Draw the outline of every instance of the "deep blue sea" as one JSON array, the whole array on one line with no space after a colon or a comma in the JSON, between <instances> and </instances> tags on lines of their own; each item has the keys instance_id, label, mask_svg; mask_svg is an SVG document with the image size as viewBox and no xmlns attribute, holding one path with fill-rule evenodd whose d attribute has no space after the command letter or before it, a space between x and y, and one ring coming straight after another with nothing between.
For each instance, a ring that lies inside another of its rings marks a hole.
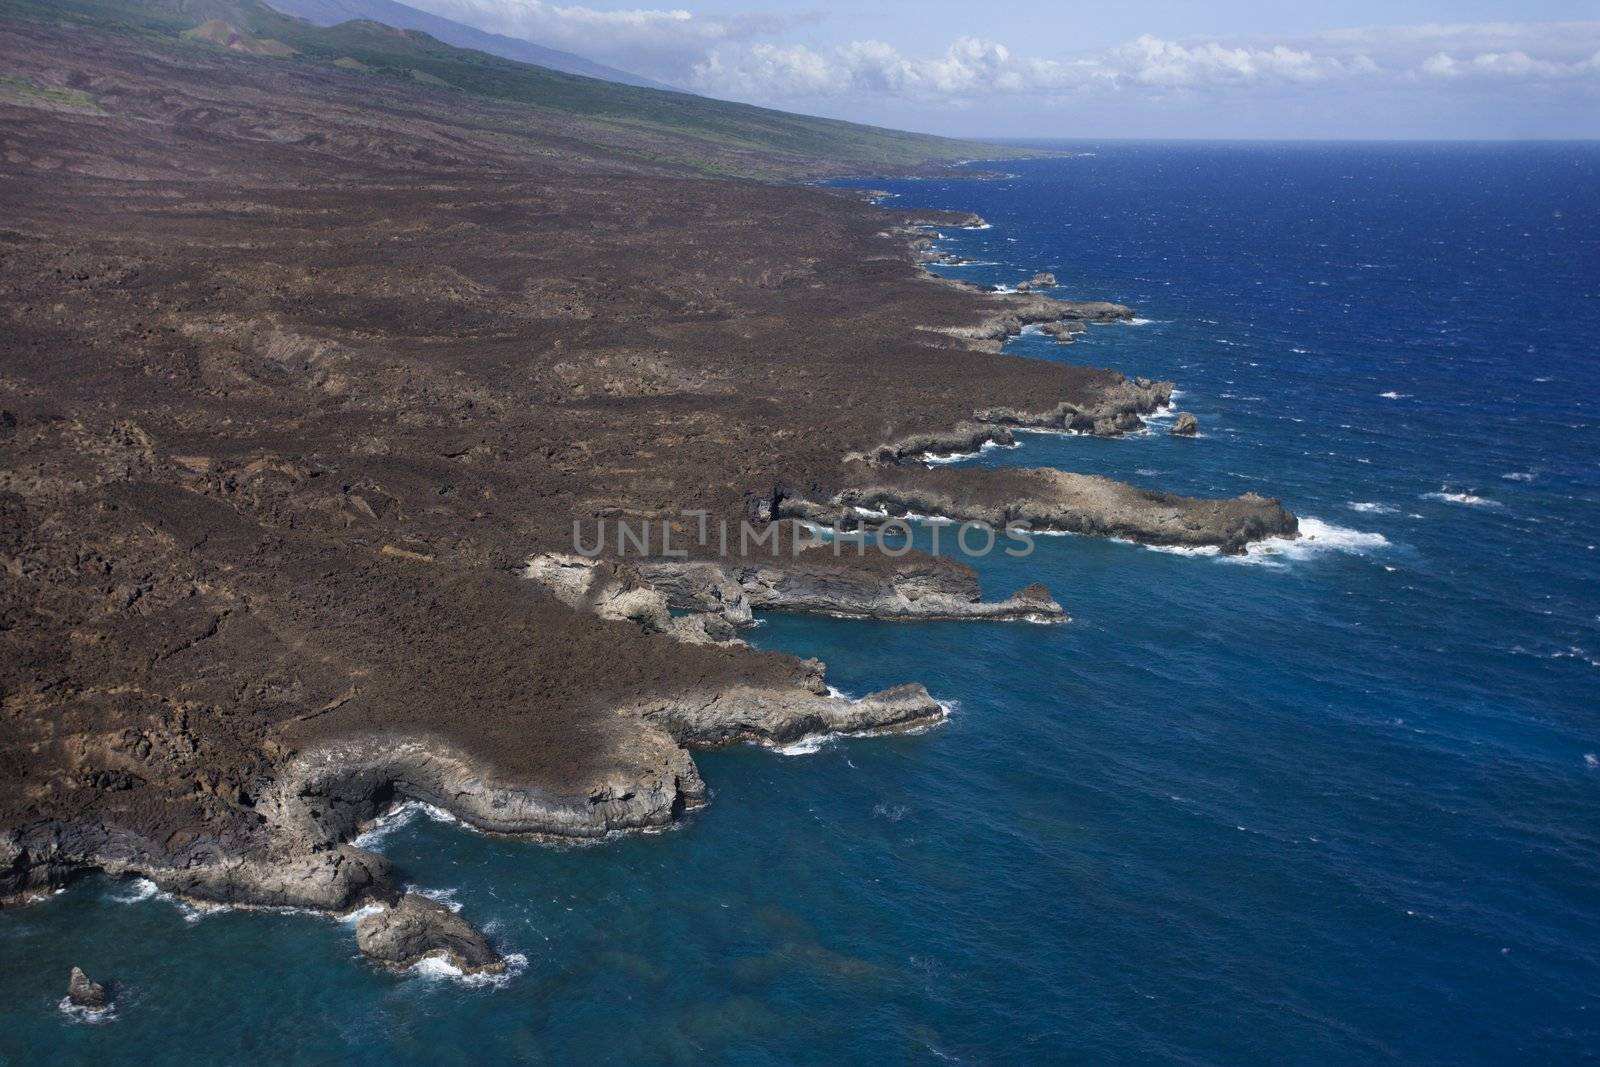
<instances>
[{"instance_id":1,"label":"deep blue sea","mask_svg":"<svg viewBox=\"0 0 1600 1067\"><path fill-rule=\"evenodd\" d=\"M413 884L448 894L526 964L511 979L482 987L426 975L395 979L358 961L351 927L321 917L235 912L196 915L133 884L90 879L36 907L0 913L0 1063L104 1062L785 1064L792 1063L1544 1063L1600 1058L1600 145L1072 144L1073 157L980 165L1015 172L1006 180L870 182L907 204L980 211L992 229L950 232L943 246L979 262L948 274L1004 285L1050 269L1063 295L1133 304L1140 324L1096 328L1070 348L1025 335L1011 350L1175 380L1203 433L1192 441L1157 432L1115 440L1035 435L972 462L1062 467L1190 493L1280 495L1316 538L1240 561L1071 537L1042 538L1032 558L981 561L993 594L1042 578L1075 616L1070 625L894 624L773 616L755 641L828 661L831 682L851 693L916 679L956 706L948 724L916 736L831 741L807 756L741 748L698 757L713 802L674 832L570 849L485 837L419 813L390 827L380 844ZM118 1018L87 1026L56 1011L72 963L122 984Z\"/></svg>"}]
</instances>

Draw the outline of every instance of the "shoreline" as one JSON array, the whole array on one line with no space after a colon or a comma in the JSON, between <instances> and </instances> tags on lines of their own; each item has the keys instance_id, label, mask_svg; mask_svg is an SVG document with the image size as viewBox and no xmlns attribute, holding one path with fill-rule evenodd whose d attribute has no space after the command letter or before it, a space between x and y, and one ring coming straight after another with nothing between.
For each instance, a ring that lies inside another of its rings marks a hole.
<instances>
[{"instance_id":1,"label":"shoreline","mask_svg":"<svg viewBox=\"0 0 1600 1067\"><path fill-rule=\"evenodd\" d=\"M358 840L409 803L431 806L474 831L548 842L592 843L631 833L664 831L706 802L706 790L689 755L692 750L753 742L775 750L821 745L840 736L876 736L929 729L949 716L919 685L850 700L780 691L746 691L733 699L758 706L776 701L776 717L706 715L722 697L713 694L698 707L662 706L642 712L641 720L666 724L661 743L672 737L670 781L655 774L592 790L582 801L515 784L493 785L481 765L439 738L373 737L320 746L303 753L279 775L273 795L256 806L276 810L274 875L254 874L249 852L241 851L207 868L178 868L88 854L47 865L38 893L60 890L81 874L100 872L119 879L143 879L190 906L315 912L346 921L359 910L408 906L383 857L360 846ZM1170 403L1172 385L1139 379L1123 382L1088 409L1066 401L1043 413L1006 408L977 411L978 421L880 446L868 454L846 453L844 463L870 469L897 468L938 452L1014 443L1013 429L1115 435L1143 427L1142 418ZM743 596L715 613L749 621L752 610L787 610L849 618L901 618L916 621L981 618L1064 622L1067 616L1042 588L1026 600L989 604L976 601L975 582L953 594L964 609L923 604L914 614L892 614L868 595L852 607L836 588L829 596L781 594L776 589L806 568L775 566L778 577L760 580L761 566L733 580ZM656 563L630 575L606 574L611 580L654 590L649 575L667 579L678 593L642 609L628 604L608 617L655 623L645 629L670 634L664 607L707 609L708 585L730 579L726 571L689 592L682 578L693 568ZM1025 308L991 311L978 327L944 331L977 342L1012 336L1036 316L1080 315L1080 305L1030 295ZM835 499L838 504L949 516L961 509L910 505L869 489L854 489ZM770 515L816 518L816 505L778 493ZM497 964L451 959L463 974L480 973ZM576 598L592 608L597 593L585 587ZM307 808L306 797L321 797L327 813ZM849 556L825 566L849 573ZM1129 319L1133 311L1112 305L1114 318ZM919 239L910 237L905 246L915 258ZM409 968L434 955L424 954L403 964Z\"/></svg>"},{"instance_id":2,"label":"shoreline","mask_svg":"<svg viewBox=\"0 0 1600 1067\"><path fill-rule=\"evenodd\" d=\"M88 871L148 879L164 891L216 904L340 911L368 901L388 909L361 935L390 966L443 954L468 972L496 967L487 941L408 896L385 858L355 843L372 819L416 799L487 832L583 839L667 827L707 798L692 752L751 741L780 749L815 737L924 729L949 711L914 680L850 701L829 694L821 663L747 648L736 633L760 609L874 618L1066 622L1067 612L1040 586L984 602L971 569L953 561L810 560L733 567L675 564L528 580L531 561L560 554L571 516L663 515L675 507L766 523L831 502L959 484L975 510L1012 475L908 466L939 443L993 441L1030 426L1119 435L1171 398L1166 384L997 353L1005 339L1028 324L1131 320L1132 308L999 294L932 279L919 263L924 224L987 226L969 213L899 212L808 189L633 172L521 150L497 133L505 113L486 106L453 163L386 152L348 160L288 145L263 164L256 139L207 141L203 177L166 170L179 136L161 114L108 113L77 141L90 164L54 169L52 186L14 182L5 276L22 307L51 308L53 278L74 278L74 317L18 319L14 382L4 384L4 506L15 541L5 582L20 623L6 634L7 756L29 771L0 791L0 887L8 898L62 887ZM70 35L58 41L68 59L200 99L251 84L297 122L339 88L288 67L271 75L228 57L88 52ZM438 100L390 86L386 137L405 146L429 144ZM42 114L9 167L43 166L66 118ZM186 251L193 222L168 199L201 204L212 243L201 257ZM687 191L706 206L691 216L675 209Z\"/></svg>"}]
</instances>

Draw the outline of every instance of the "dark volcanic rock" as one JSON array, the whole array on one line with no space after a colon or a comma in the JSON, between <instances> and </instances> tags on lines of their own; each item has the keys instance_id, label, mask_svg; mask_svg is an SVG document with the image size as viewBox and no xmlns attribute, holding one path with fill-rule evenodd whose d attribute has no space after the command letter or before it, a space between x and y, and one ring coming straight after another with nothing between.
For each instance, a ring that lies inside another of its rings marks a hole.
<instances>
[{"instance_id":1,"label":"dark volcanic rock","mask_svg":"<svg viewBox=\"0 0 1600 1067\"><path fill-rule=\"evenodd\" d=\"M1174 435L1185 436L1195 436L1198 431L1198 425L1196 417L1192 414L1187 412L1181 412L1176 417L1170 432Z\"/></svg>"},{"instance_id":2,"label":"dark volcanic rock","mask_svg":"<svg viewBox=\"0 0 1600 1067\"><path fill-rule=\"evenodd\" d=\"M369 958L392 967L405 968L432 957L441 958L465 974L496 973L505 970L504 962L483 933L442 904L417 894L407 893L395 904L363 917L356 924L357 947Z\"/></svg>"},{"instance_id":3,"label":"dark volcanic rock","mask_svg":"<svg viewBox=\"0 0 1600 1067\"><path fill-rule=\"evenodd\" d=\"M1226 500L1199 499L1140 489L1105 478L1047 469L984 470L969 468L861 467L854 474L855 485L830 503L828 507L855 506L897 514L914 513L987 523L997 528L1017 522L1035 531L1046 530L1122 538L1154 545L1213 546L1231 553L1244 552L1251 542L1271 537L1295 537L1299 522L1279 502L1250 493ZM783 510L812 513L817 505L786 501Z\"/></svg>"},{"instance_id":4,"label":"dark volcanic rock","mask_svg":"<svg viewBox=\"0 0 1600 1067\"><path fill-rule=\"evenodd\" d=\"M775 558L683 563L652 561L640 563L638 568L655 586L668 590L674 608L725 614L730 586L741 594L731 619L749 621L751 609L791 611L890 621L970 620L1048 622L1067 621L1068 615L1039 582L1004 600L983 601L974 570L959 561L913 552L891 557L875 547L861 551L837 541L838 546L818 546ZM839 512L808 517L838 526Z\"/></svg>"},{"instance_id":5,"label":"dark volcanic rock","mask_svg":"<svg viewBox=\"0 0 1600 1067\"><path fill-rule=\"evenodd\" d=\"M929 325L925 328L970 342L989 351L997 351L1007 339L1020 333L1024 327L1035 324L1054 333L1061 341L1064 330L1055 324L1069 323L1079 326L1086 323L1105 324L1133 319L1135 311L1127 306L1104 301L1065 301L1026 292L1012 293L990 293L986 297L987 312L976 321L947 325Z\"/></svg>"},{"instance_id":6,"label":"dark volcanic rock","mask_svg":"<svg viewBox=\"0 0 1600 1067\"><path fill-rule=\"evenodd\" d=\"M70 973L67 999L72 1006L81 1010L96 1013L107 1011L111 1005L105 986L90 980L80 968L74 966Z\"/></svg>"}]
</instances>

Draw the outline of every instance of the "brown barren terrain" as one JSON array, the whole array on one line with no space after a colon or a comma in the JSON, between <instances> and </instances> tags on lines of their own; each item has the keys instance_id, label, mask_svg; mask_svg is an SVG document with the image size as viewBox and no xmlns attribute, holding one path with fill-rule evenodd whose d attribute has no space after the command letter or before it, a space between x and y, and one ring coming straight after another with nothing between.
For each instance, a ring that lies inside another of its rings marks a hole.
<instances>
[{"instance_id":1,"label":"brown barren terrain","mask_svg":"<svg viewBox=\"0 0 1600 1067\"><path fill-rule=\"evenodd\" d=\"M600 134L557 113L262 55L16 18L0 41L0 409L0 896L23 897L87 869L142 873L191 897L336 908L395 894L383 860L347 844L357 825L404 797L432 800L489 829L590 835L669 821L703 794L685 746L932 721L939 708L916 686L854 704L825 697L818 666L728 643L694 643L569 605L520 575L530 555L570 550L573 521L705 512L735 521L771 517L784 498L821 503L868 482L856 460L890 442L941 439L982 411L1092 410L1127 393L1120 374L982 352L968 339L1006 305L921 272L910 218L818 189L698 176L654 154L651 135ZM920 465L898 464L892 482L911 501ZM973 475L940 474L943 493Z\"/></svg>"}]
</instances>

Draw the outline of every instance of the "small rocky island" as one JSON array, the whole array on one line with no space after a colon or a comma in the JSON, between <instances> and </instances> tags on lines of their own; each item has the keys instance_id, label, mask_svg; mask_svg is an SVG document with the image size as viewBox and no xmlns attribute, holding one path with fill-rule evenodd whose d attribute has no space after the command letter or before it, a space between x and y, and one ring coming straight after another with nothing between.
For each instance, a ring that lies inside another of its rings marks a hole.
<instances>
[{"instance_id":1,"label":"small rocky island","mask_svg":"<svg viewBox=\"0 0 1600 1067\"><path fill-rule=\"evenodd\" d=\"M92 1014L100 1014L108 1012L111 1007L110 999L104 986L91 980L81 968L74 966L70 971L66 1004L76 1010Z\"/></svg>"}]
</instances>

